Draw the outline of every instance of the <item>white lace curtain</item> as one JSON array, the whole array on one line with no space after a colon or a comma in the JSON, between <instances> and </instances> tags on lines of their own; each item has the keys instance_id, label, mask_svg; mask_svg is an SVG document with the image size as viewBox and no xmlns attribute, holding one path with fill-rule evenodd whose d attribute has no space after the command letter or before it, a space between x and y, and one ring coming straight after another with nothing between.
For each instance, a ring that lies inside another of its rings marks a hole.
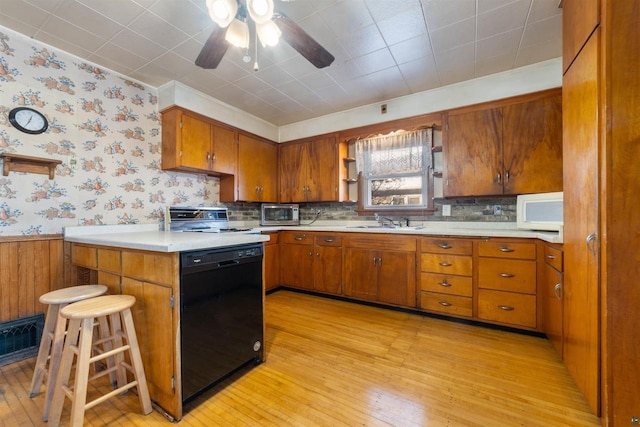
<instances>
[{"instance_id":1,"label":"white lace curtain","mask_svg":"<svg viewBox=\"0 0 640 427\"><path fill-rule=\"evenodd\" d=\"M356 168L358 172L363 172L364 177L377 176L388 176L412 174L423 172L430 166L431 156L425 154L431 148L432 134L432 127L408 132L402 131L391 134L366 138L358 140L355 145L356 153Z\"/></svg>"}]
</instances>

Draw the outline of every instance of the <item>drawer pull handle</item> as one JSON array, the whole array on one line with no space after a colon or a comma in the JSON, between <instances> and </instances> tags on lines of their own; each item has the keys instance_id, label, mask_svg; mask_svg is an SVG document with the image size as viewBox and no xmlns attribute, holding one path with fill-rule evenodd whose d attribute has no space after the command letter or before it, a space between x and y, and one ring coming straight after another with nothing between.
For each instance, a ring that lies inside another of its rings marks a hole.
<instances>
[{"instance_id":1,"label":"drawer pull handle","mask_svg":"<svg viewBox=\"0 0 640 427\"><path fill-rule=\"evenodd\" d=\"M514 252L514 249L512 249L507 247L503 247L499 249L500 251L505 253Z\"/></svg>"},{"instance_id":2,"label":"drawer pull handle","mask_svg":"<svg viewBox=\"0 0 640 427\"><path fill-rule=\"evenodd\" d=\"M451 287L452 285L445 280L445 281L439 282L439 286L440 285L444 287Z\"/></svg>"},{"instance_id":3,"label":"drawer pull handle","mask_svg":"<svg viewBox=\"0 0 640 427\"><path fill-rule=\"evenodd\" d=\"M451 303L444 301L440 301L439 303L441 306L448 307L452 305Z\"/></svg>"},{"instance_id":4,"label":"drawer pull handle","mask_svg":"<svg viewBox=\"0 0 640 427\"><path fill-rule=\"evenodd\" d=\"M328 243L330 243L334 242L334 239L332 238L325 238L324 241Z\"/></svg>"},{"instance_id":5,"label":"drawer pull handle","mask_svg":"<svg viewBox=\"0 0 640 427\"><path fill-rule=\"evenodd\" d=\"M510 311L514 310L514 307L510 306L503 305L499 305L498 308L505 311Z\"/></svg>"},{"instance_id":6,"label":"drawer pull handle","mask_svg":"<svg viewBox=\"0 0 640 427\"><path fill-rule=\"evenodd\" d=\"M451 246L445 243L443 243L439 245L440 248L445 249L450 249L451 247Z\"/></svg>"},{"instance_id":7,"label":"drawer pull handle","mask_svg":"<svg viewBox=\"0 0 640 427\"><path fill-rule=\"evenodd\" d=\"M301 241L305 238L300 236L296 236L295 235L294 240L299 241Z\"/></svg>"},{"instance_id":8,"label":"drawer pull handle","mask_svg":"<svg viewBox=\"0 0 640 427\"><path fill-rule=\"evenodd\" d=\"M444 267L448 267L452 265L451 263L445 262L440 262L439 265Z\"/></svg>"},{"instance_id":9,"label":"drawer pull handle","mask_svg":"<svg viewBox=\"0 0 640 427\"><path fill-rule=\"evenodd\" d=\"M547 254L547 258L551 260L555 260L557 258L553 255L549 254L548 256Z\"/></svg>"},{"instance_id":10,"label":"drawer pull handle","mask_svg":"<svg viewBox=\"0 0 640 427\"><path fill-rule=\"evenodd\" d=\"M512 278L516 276L514 274L504 273L500 273L499 276L503 278Z\"/></svg>"},{"instance_id":11,"label":"drawer pull handle","mask_svg":"<svg viewBox=\"0 0 640 427\"><path fill-rule=\"evenodd\" d=\"M562 287L560 283L559 283L554 286L554 293L557 299L560 300L562 299Z\"/></svg>"}]
</instances>

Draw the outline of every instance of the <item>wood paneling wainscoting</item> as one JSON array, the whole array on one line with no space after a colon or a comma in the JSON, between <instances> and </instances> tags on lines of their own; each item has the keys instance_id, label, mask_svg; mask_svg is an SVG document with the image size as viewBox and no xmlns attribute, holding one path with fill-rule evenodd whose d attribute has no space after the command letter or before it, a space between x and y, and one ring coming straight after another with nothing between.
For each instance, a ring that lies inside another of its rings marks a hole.
<instances>
[{"instance_id":1,"label":"wood paneling wainscoting","mask_svg":"<svg viewBox=\"0 0 640 427\"><path fill-rule=\"evenodd\" d=\"M46 311L45 307L38 301L41 294L64 287L64 247L62 235L43 235L41 236L14 236L0 237L0 322L8 321Z\"/></svg>"},{"instance_id":2,"label":"wood paneling wainscoting","mask_svg":"<svg viewBox=\"0 0 640 427\"><path fill-rule=\"evenodd\" d=\"M286 291L278 291L267 296L265 305L267 362L222 383L188 405L179 426L484 426L600 426L599 420L591 411L549 341L542 338L348 302ZM30 399L28 393L34 358L0 367L0 426L47 426L41 420L43 395ZM142 417L135 394L130 393L96 406L87 411L85 426L130 425L173 425L157 411ZM105 391L109 386L107 376L92 385ZM63 425L68 422L70 405L67 401L63 414Z\"/></svg>"}]
</instances>

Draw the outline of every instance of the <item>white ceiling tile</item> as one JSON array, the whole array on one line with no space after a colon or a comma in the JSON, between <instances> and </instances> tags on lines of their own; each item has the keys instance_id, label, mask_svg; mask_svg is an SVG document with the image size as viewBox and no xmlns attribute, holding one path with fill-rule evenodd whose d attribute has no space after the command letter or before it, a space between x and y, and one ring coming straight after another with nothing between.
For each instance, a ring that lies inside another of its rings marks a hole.
<instances>
[{"instance_id":1,"label":"white ceiling tile","mask_svg":"<svg viewBox=\"0 0 640 427\"><path fill-rule=\"evenodd\" d=\"M476 46L477 50L476 52L478 60L482 58L503 55L511 55L515 57L519 44L523 28L520 28L483 39L478 41Z\"/></svg>"},{"instance_id":2,"label":"white ceiling tile","mask_svg":"<svg viewBox=\"0 0 640 427\"><path fill-rule=\"evenodd\" d=\"M368 74L376 72L396 65L394 59L389 50L385 48L371 53L367 54L355 59L358 64L363 71Z\"/></svg>"},{"instance_id":3,"label":"white ceiling tile","mask_svg":"<svg viewBox=\"0 0 640 427\"><path fill-rule=\"evenodd\" d=\"M484 13L478 15L477 24L477 38L481 39L512 30L512 29L524 27L528 13L530 4L530 0L519 0L521 1L511 2L504 6L496 8Z\"/></svg>"},{"instance_id":4,"label":"white ceiling tile","mask_svg":"<svg viewBox=\"0 0 640 427\"><path fill-rule=\"evenodd\" d=\"M41 41L52 46L55 46L81 58L87 58L91 54L92 50L83 49L83 48L71 42L66 39L62 39L56 36L43 31L38 32L37 40Z\"/></svg>"},{"instance_id":5,"label":"white ceiling tile","mask_svg":"<svg viewBox=\"0 0 640 427\"><path fill-rule=\"evenodd\" d=\"M134 2L122 1L107 1L85 0L76 0L79 2L84 4L88 7L101 14L122 25L127 25L144 11L144 8Z\"/></svg>"},{"instance_id":6,"label":"white ceiling tile","mask_svg":"<svg viewBox=\"0 0 640 427\"><path fill-rule=\"evenodd\" d=\"M486 13L492 10L496 9L501 8L515 2L520 0L477 0L477 13L480 14ZM525 1L530 2L530 0Z\"/></svg>"},{"instance_id":7,"label":"white ceiling tile","mask_svg":"<svg viewBox=\"0 0 640 427\"><path fill-rule=\"evenodd\" d=\"M230 82L233 82L246 76L252 72L250 67L242 67L237 65L230 61L223 60L214 71L211 72L219 78L226 80Z\"/></svg>"},{"instance_id":8,"label":"white ceiling tile","mask_svg":"<svg viewBox=\"0 0 640 427\"><path fill-rule=\"evenodd\" d=\"M342 0L336 2L322 10L319 13L335 35L340 38L345 34L349 34L362 28L374 24L373 19L368 9L363 0Z\"/></svg>"},{"instance_id":9,"label":"white ceiling tile","mask_svg":"<svg viewBox=\"0 0 640 427\"><path fill-rule=\"evenodd\" d=\"M235 85L242 87L245 91L256 94L260 91L269 86L265 81L259 78L254 74L249 74L235 81Z\"/></svg>"},{"instance_id":10,"label":"white ceiling tile","mask_svg":"<svg viewBox=\"0 0 640 427\"><path fill-rule=\"evenodd\" d=\"M420 10L420 0L395 0L391 1L377 0L364 0L372 16L377 23L407 10L411 10L413 14L417 14Z\"/></svg>"},{"instance_id":11,"label":"white ceiling tile","mask_svg":"<svg viewBox=\"0 0 640 427\"><path fill-rule=\"evenodd\" d=\"M153 13L158 15L158 16L189 35L193 35L208 27L212 22L206 10L201 9L191 2L182 0L184 1L160 1L154 4L150 9Z\"/></svg>"},{"instance_id":12,"label":"white ceiling tile","mask_svg":"<svg viewBox=\"0 0 640 427\"><path fill-rule=\"evenodd\" d=\"M399 68L402 74L404 80L413 93L430 89L439 86L439 80L436 66L433 57L427 56L399 65Z\"/></svg>"},{"instance_id":13,"label":"white ceiling tile","mask_svg":"<svg viewBox=\"0 0 640 427\"><path fill-rule=\"evenodd\" d=\"M262 80L271 84L275 82L279 84L285 83L294 80L294 77L285 70L279 66L275 65L268 67L262 68L254 74Z\"/></svg>"},{"instance_id":14,"label":"white ceiling tile","mask_svg":"<svg viewBox=\"0 0 640 427\"><path fill-rule=\"evenodd\" d=\"M128 29L125 29L113 38L110 42L129 52L149 60L161 55L167 50L156 44L150 40Z\"/></svg>"},{"instance_id":15,"label":"white ceiling tile","mask_svg":"<svg viewBox=\"0 0 640 427\"><path fill-rule=\"evenodd\" d=\"M56 13L70 23L75 23L75 25L103 39L109 39L123 29L123 26L88 7L74 0L64 0L56 11Z\"/></svg>"},{"instance_id":16,"label":"white ceiling tile","mask_svg":"<svg viewBox=\"0 0 640 427\"><path fill-rule=\"evenodd\" d=\"M344 47L347 53L352 57L358 57L371 52L384 48L386 44L377 26L375 25L370 25L353 32L349 36L339 39L340 42Z\"/></svg>"},{"instance_id":17,"label":"white ceiling tile","mask_svg":"<svg viewBox=\"0 0 640 427\"><path fill-rule=\"evenodd\" d=\"M27 3L31 5L50 12L54 12L58 7L60 3L65 0L25 0L1 0L0 4L5 5L10 5L15 8L18 3L23 4Z\"/></svg>"},{"instance_id":18,"label":"white ceiling tile","mask_svg":"<svg viewBox=\"0 0 640 427\"><path fill-rule=\"evenodd\" d=\"M119 73L123 75L129 75L135 71L135 69L121 63L111 58L106 58L96 54L89 56L89 60L94 63L100 64L101 66L109 69Z\"/></svg>"},{"instance_id":19,"label":"white ceiling tile","mask_svg":"<svg viewBox=\"0 0 640 427\"><path fill-rule=\"evenodd\" d=\"M484 76L504 71L512 68L516 57L515 52L496 56L479 57L476 63L476 77Z\"/></svg>"},{"instance_id":20,"label":"white ceiling tile","mask_svg":"<svg viewBox=\"0 0 640 427\"><path fill-rule=\"evenodd\" d=\"M197 68L196 70L181 78L180 81L187 85L203 92L204 93L209 93L216 88L227 84L227 82L215 76L208 70Z\"/></svg>"},{"instance_id":21,"label":"white ceiling tile","mask_svg":"<svg viewBox=\"0 0 640 427\"><path fill-rule=\"evenodd\" d=\"M168 75L167 71L159 67L150 64L132 72L129 76L135 79L153 86L160 86L172 80Z\"/></svg>"},{"instance_id":22,"label":"white ceiling tile","mask_svg":"<svg viewBox=\"0 0 640 427\"><path fill-rule=\"evenodd\" d=\"M300 77L298 80L308 88L314 91L323 89L336 83L324 70L319 70Z\"/></svg>"},{"instance_id":23,"label":"white ceiling tile","mask_svg":"<svg viewBox=\"0 0 640 427\"><path fill-rule=\"evenodd\" d=\"M522 40L522 46L528 46L536 44L540 44L548 42L552 40L558 40L557 34L561 34L562 22L562 15L557 15L543 20L537 21L527 26L525 29Z\"/></svg>"},{"instance_id":24,"label":"white ceiling tile","mask_svg":"<svg viewBox=\"0 0 640 427\"><path fill-rule=\"evenodd\" d=\"M132 53L125 51L118 46L111 43L107 43L100 48L95 52L95 55L108 60L111 62L119 64L128 68L134 70L146 64L148 60ZM90 58L91 60L95 61L94 59Z\"/></svg>"},{"instance_id":25,"label":"white ceiling tile","mask_svg":"<svg viewBox=\"0 0 640 427\"><path fill-rule=\"evenodd\" d=\"M549 40L551 41L524 46L520 48L515 62L513 67L520 67L555 58L561 57L562 53L562 44L560 40Z\"/></svg>"},{"instance_id":26,"label":"white ceiling tile","mask_svg":"<svg viewBox=\"0 0 640 427\"><path fill-rule=\"evenodd\" d=\"M274 11L283 13L283 14L297 22L313 14L317 13L317 5L312 4L312 2L305 0L297 0L288 2L278 1L274 2ZM330 2L323 2L329 6Z\"/></svg>"},{"instance_id":27,"label":"white ceiling tile","mask_svg":"<svg viewBox=\"0 0 640 427\"><path fill-rule=\"evenodd\" d=\"M377 89L378 93L386 99L407 95L411 92L410 91L398 67L393 67L371 73L367 76L371 82Z\"/></svg>"},{"instance_id":28,"label":"white ceiling tile","mask_svg":"<svg viewBox=\"0 0 640 427\"><path fill-rule=\"evenodd\" d=\"M560 1L556 0L532 0L532 4L528 19L529 22L534 22L539 20L548 18L553 16L562 14L562 9L558 7Z\"/></svg>"},{"instance_id":29,"label":"white ceiling tile","mask_svg":"<svg viewBox=\"0 0 640 427\"><path fill-rule=\"evenodd\" d=\"M365 73L357 63L355 60L351 60L341 63L335 63L326 69L327 74L332 77L335 81L342 82L347 81L360 76L364 75Z\"/></svg>"},{"instance_id":30,"label":"white ceiling tile","mask_svg":"<svg viewBox=\"0 0 640 427\"><path fill-rule=\"evenodd\" d=\"M426 33L405 41L389 46L389 49L397 64L401 64L412 61L425 56L431 56L432 53L430 41Z\"/></svg>"},{"instance_id":31,"label":"white ceiling tile","mask_svg":"<svg viewBox=\"0 0 640 427\"><path fill-rule=\"evenodd\" d=\"M430 32L430 36L434 52L443 52L474 41L476 36L476 18L469 18Z\"/></svg>"},{"instance_id":32,"label":"white ceiling tile","mask_svg":"<svg viewBox=\"0 0 640 427\"><path fill-rule=\"evenodd\" d=\"M188 61L172 52L167 52L167 53L153 60L152 63L169 71L172 75L174 79L178 79L193 72L198 68L192 61Z\"/></svg>"},{"instance_id":33,"label":"white ceiling tile","mask_svg":"<svg viewBox=\"0 0 640 427\"><path fill-rule=\"evenodd\" d=\"M176 54L189 61L194 62L200 53L203 47L203 44L194 38L191 38L173 48L172 51Z\"/></svg>"},{"instance_id":34,"label":"white ceiling tile","mask_svg":"<svg viewBox=\"0 0 640 427\"><path fill-rule=\"evenodd\" d=\"M388 45L395 44L415 37L422 34L426 33L426 25L422 14L418 14L413 10L408 10L396 14L391 17L378 22L378 27L385 41Z\"/></svg>"},{"instance_id":35,"label":"white ceiling tile","mask_svg":"<svg viewBox=\"0 0 640 427\"><path fill-rule=\"evenodd\" d=\"M158 16L150 12L145 12L129 25L129 28L144 37L154 41L155 43L164 47L170 49L179 44L188 38L187 34L179 30Z\"/></svg>"},{"instance_id":36,"label":"white ceiling tile","mask_svg":"<svg viewBox=\"0 0 640 427\"><path fill-rule=\"evenodd\" d=\"M3 23L7 22L6 18L11 18L16 21L29 26L38 28L45 23L49 16L47 11L21 0L0 0L0 22Z\"/></svg>"},{"instance_id":37,"label":"white ceiling tile","mask_svg":"<svg viewBox=\"0 0 640 427\"><path fill-rule=\"evenodd\" d=\"M90 32L82 29L56 17L52 17L40 28L45 32L55 35L62 39L72 41L73 44L83 49L90 51L94 51L104 44L106 40L99 37Z\"/></svg>"},{"instance_id":38,"label":"white ceiling tile","mask_svg":"<svg viewBox=\"0 0 640 427\"><path fill-rule=\"evenodd\" d=\"M284 95L283 93L273 87L265 87L264 89L256 92L256 96L268 103L273 103L279 101Z\"/></svg>"},{"instance_id":39,"label":"white ceiling tile","mask_svg":"<svg viewBox=\"0 0 640 427\"><path fill-rule=\"evenodd\" d=\"M448 84L470 79L475 77L474 60L475 62L475 43L471 43L446 51L435 54L435 60L438 70L439 79L442 84Z\"/></svg>"},{"instance_id":40,"label":"white ceiling tile","mask_svg":"<svg viewBox=\"0 0 640 427\"><path fill-rule=\"evenodd\" d=\"M430 32L453 24L460 21L475 17L476 9L476 5L474 0L422 0L427 20L427 25Z\"/></svg>"},{"instance_id":41,"label":"white ceiling tile","mask_svg":"<svg viewBox=\"0 0 640 427\"><path fill-rule=\"evenodd\" d=\"M12 17L0 13L0 25L4 26L24 35L28 36L30 38L35 38L39 40L40 39L35 37L38 30L38 28L26 23L19 21ZM51 44L54 46L56 44Z\"/></svg>"}]
</instances>

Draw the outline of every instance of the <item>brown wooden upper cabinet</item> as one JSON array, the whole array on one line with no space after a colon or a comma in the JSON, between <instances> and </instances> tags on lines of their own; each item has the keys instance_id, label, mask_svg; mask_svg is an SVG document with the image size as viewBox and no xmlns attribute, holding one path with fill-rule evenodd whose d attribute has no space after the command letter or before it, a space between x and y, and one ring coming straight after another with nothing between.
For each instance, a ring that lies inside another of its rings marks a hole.
<instances>
[{"instance_id":1,"label":"brown wooden upper cabinet","mask_svg":"<svg viewBox=\"0 0 640 427\"><path fill-rule=\"evenodd\" d=\"M444 184L443 193L445 197L497 195L513 195L531 193L562 191L562 99L560 89L539 93L535 95L454 110L448 114L447 132L443 148L444 158Z\"/></svg>"},{"instance_id":2,"label":"brown wooden upper cabinet","mask_svg":"<svg viewBox=\"0 0 640 427\"><path fill-rule=\"evenodd\" d=\"M220 202L234 202L238 201L251 202L278 202L277 189L277 163L278 149L276 144L240 133L238 139L238 149L237 170L235 176L223 176L220 181Z\"/></svg>"},{"instance_id":3,"label":"brown wooden upper cabinet","mask_svg":"<svg viewBox=\"0 0 640 427\"><path fill-rule=\"evenodd\" d=\"M338 190L338 149L335 135L303 142L288 143L280 145L279 159L280 202L306 202L337 201L339 196Z\"/></svg>"},{"instance_id":4,"label":"brown wooden upper cabinet","mask_svg":"<svg viewBox=\"0 0 640 427\"><path fill-rule=\"evenodd\" d=\"M566 72L588 39L600 22L600 0L563 0L562 4L563 12L562 16L563 24L563 28L570 29L567 31L563 31L563 52L562 56L563 60L563 72Z\"/></svg>"},{"instance_id":5,"label":"brown wooden upper cabinet","mask_svg":"<svg viewBox=\"0 0 640 427\"><path fill-rule=\"evenodd\" d=\"M213 120L199 114L177 107L172 107L162 112L162 170L170 170L188 172L203 173L216 176L235 173L237 150L237 133L235 129L221 125Z\"/></svg>"}]
</instances>

